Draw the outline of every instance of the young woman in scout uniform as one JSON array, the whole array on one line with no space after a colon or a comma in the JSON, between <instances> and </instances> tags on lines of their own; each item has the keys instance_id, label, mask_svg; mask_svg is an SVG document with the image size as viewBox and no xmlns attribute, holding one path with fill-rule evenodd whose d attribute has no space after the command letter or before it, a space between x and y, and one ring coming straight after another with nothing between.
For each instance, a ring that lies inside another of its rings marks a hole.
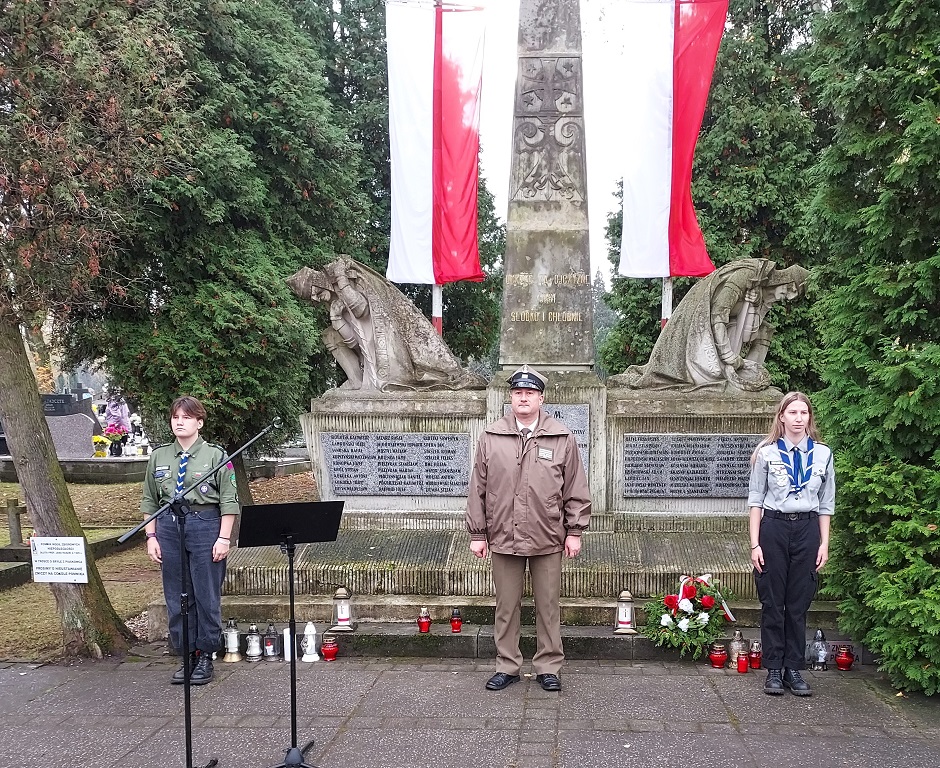
<instances>
[{"instance_id":1,"label":"young woman in scout uniform","mask_svg":"<svg viewBox=\"0 0 940 768\"><path fill-rule=\"evenodd\" d=\"M750 548L758 594L762 605L761 632L764 665L768 672L763 692L774 695L783 694L786 689L799 696L809 696L813 692L800 673L805 667L806 617L817 588L819 571L828 560L830 520L834 511L835 477L831 449L819 442L810 401L804 393L790 392L779 402L770 432L754 451L748 493Z\"/></svg>"},{"instance_id":2,"label":"young woman in scout uniform","mask_svg":"<svg viewBox=\"0 0 940 768\"><path fill-rule=\"evenodd\" d=\"M212 654L222 649L221 592L232 529L240 510L236 492L233 464L229 464L185 495L191 509L184 526L189 573L185 575L189 596L189 651L192 655L191 684L198 685L210 682L213 676ZM200 400L184 395L174 401L170 410L170 425L177 440L155 449L150 456L144 483L141 511L147 518L225 459L223 447L205 442L198 434L206 419L206 411ZM183 590L180 566L180 533L175 514L168 511L146 525L146 541L148 554L153 561L161 564L171 644L183 653L182 622L180 595ZM170 681L175 684L183 683L184 673L182 664Z\"/></svg>"}]
</instances>

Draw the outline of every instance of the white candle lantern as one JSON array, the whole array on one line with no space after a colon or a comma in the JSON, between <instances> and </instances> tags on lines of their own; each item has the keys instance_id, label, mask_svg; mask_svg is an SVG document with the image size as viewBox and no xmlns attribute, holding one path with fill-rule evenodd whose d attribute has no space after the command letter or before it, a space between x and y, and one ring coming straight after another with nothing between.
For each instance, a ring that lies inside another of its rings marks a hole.
<instances>
[{"instance_id":1,"label":"white candle lantern","mask_svg":"<svg viewBox=\"0 0 940 768\"><path fill-rule=\"evenodd\" d=\"M353 631L355 628L352 615L351 596L350 592L344 587L340 587L336 591L333 597L332 627L329 631Z\"/></svg>"},{"instance_id":2,"label":"white candle lantern","mask_svg":"<svg viewBox=\"0 0 940 768\"><path fill-rule=\"evenodd\" d=\"M625 590L620 593L617 602L617 616L614 633L619 634L637 634L636 629L634 627L634 604L632 596L629 591Z\"/></svg>"}]
</instances>

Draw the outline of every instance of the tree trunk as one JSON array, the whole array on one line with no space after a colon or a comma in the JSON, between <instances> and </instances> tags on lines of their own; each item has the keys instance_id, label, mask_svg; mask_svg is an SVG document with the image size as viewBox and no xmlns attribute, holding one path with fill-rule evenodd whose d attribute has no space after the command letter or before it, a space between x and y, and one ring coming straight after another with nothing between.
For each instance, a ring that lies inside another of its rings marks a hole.
<instances>
[{"instance_id":1,"label":"tree trunk","mask_svg":"<svg viewBox=\"0 0 940 768\"><path fill-rule=\"evenodd\" d=\"M0 311L0 377L0 411L18 479L25 498L28 516L37 536L84 536L73 507L45 417L18 322L12 313ZM133 636L115 612L105 591L87 540L85 544L88 584L52 583L51 587L62 622L64 647L67 655L96 656L126 650Z\"/></svg>"}]
</instances>

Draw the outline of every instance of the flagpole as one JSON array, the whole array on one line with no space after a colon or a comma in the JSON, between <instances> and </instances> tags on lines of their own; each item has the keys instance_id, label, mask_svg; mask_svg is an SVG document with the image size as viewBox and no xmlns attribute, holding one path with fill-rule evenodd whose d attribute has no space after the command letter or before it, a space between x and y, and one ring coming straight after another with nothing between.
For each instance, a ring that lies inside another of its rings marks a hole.
<instances>
[{"instance_id":1,"label":"flagpole","mask_svg":"<svg viewBox=\"0 0 940 768\"><path fill-rule=\"evenodd\" d=\"M441 337L443 335L442 312L442 286L435 283L432 287L432 325Z\"/></svg>"},{"instance_id":2,"label":"flagpole","mask_svg":"<svg viewBox=\"0 0 940 768\"><path fill-rule=\"evenodd\" d=\"M673 282L672 277L662 277L661 321L661 328L665 326L671 317L672 311Z\"/></svg>"}]
</instances>

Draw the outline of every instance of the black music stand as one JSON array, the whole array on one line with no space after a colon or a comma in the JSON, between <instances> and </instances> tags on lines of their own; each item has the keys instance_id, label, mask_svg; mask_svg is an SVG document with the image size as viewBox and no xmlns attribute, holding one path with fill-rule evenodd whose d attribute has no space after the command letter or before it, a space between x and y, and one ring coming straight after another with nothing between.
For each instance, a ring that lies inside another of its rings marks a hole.
<instances>
[{"instance_id":1,"label":"black music stand","mask_svg":"<svg viewBox=\"0 0 940 768\"><path fill-rule=\"evenodd\" d=\"M302 750L297 747L296 652L295 594L294 585L294 558L296 545L306 543L335 541L338 534L344 501L327 501L273 504L249 505L242 508L238 544L239 548L277 545L288 555L289 571L289 635L292 646L290 652L291 744L285 752L285 761L273 768L315 768L303 762L303 753L314 745L313 739Z\"/></svg>"}]
</instances>

